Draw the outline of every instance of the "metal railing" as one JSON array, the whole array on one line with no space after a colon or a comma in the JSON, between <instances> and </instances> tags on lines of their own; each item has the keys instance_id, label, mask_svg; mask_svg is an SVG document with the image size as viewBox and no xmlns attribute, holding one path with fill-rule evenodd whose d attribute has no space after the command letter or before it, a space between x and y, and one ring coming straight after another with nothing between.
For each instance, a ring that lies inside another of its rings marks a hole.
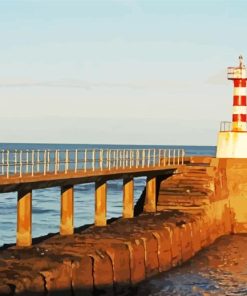
<instances>
[{"instance_id":1,"label":"metal railing","mask_svg":"<svg viewBox=\"0 0 247 296\"><path fill-rule=\"evenodd\" d=\"M223 132L237 131L239 130L243 131L247 131L247 122L242 122L238 123L238 126L234 126L233 123L234 122L224 121L220 123L220 131Z\"/></svg>"},{"instance_id":2,"label":"metal railing","mask_svg":"<svg viewBox=\"0 0 247 296\"><path fill-rule=\"evenodd\" d=\"M232 122L226 121L222 121L220 124L220 130L221 132L230 131L232 130Z\"/></svg>"},{"instance_id":3,"label":"metal railing","mask_svg":"<svg viewBox=\"0 0 247 296\"><path fill-rule=\"evenodd\" d=\"M74 150L48 150L0 150L0 176L4 176L8 178L11 176L21 177L27 174L31 176L34 176L38 174L53 174L75 172L85 172L99 170L103 171L104 170L132 168L159 167L173 165L183 165L185 153L184 149L101 149L86 149L82 150L78 149Z\"/></svg>"},{"instance_id":4,"label":"metal railing","mask_svg":"<svg viewBox=\"0 0 247 296\"><path fill-rule=\"evenodd\" d=\"M244 66L243 68L237 67L228 67L227 70L227 78L230 79L245 79L246 77L246 69Z\"/></svg>"}]
</instances>

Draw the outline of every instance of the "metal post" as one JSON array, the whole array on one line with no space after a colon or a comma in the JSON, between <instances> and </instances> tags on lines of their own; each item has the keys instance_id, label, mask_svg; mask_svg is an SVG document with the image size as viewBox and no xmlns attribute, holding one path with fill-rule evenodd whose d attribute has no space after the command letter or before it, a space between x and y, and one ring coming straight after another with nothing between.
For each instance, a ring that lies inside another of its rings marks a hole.
<instances>
[{"instance_id":1,"label":"metal post","mask_svg":"<svg viewBox=\"0 0 247 296\"><path fill-rule=\"evenodd\" d=\"M109 150L109 171L111 168L111 150Z\"/></svg>"},{"instance_id":2,"label":"metal post","mask_svg":"<svg viewBox=\"0 0 247 296\"><path fill-rule=\"evenodd\" d=\"M92 153L92 168L94 172L95 169L95 150L93 150Z\"/></svg>"},{"instance_id":3,"label":"metal post","mask_svg":"<svg viewBox=\"0 0 247 296\"><path fill-rule=\"evenodd\" d=\"M122 169L123 162L122 164L123 152L122 150L119 151L120 157L120 166Z\"/></svg>"},{"instance_id":4,"label":"metal post","mask_svg":"<svg viewBox=\"0 0 247 296\"><path fill-rule=\"evenodd\" d=\"M22 150L21 149L20 154L19 158L20 156L19 164L20 168L19 171L20 177L22 177Z\"/></svg>"},{"instance_id":5,"label":"metal post","mask_svg":"<svg viewBox=\"0 0 247 296\"><path fill-rule=\"evenodd\" d=\"M68 149L66 149L65 154L65 174L67 174L68 168L68 158L69 156Z\"/></svg>"},{"instance_id":6,"label":"metal post","mask_svg":"<svg viewBox=\"0 0 247 296\"><path fill-rule=\"evenodd\" d=\"M123 159L122 157L123 163L123 168L125 168L126 162L125 148L123 151Z\"/></svg>"},{"instance_id":7,"label":"metal post","mask_svg":"<svg viewBox=\"0 0 247 296\"><path fill-rule=\"evenodd\" d=\"M2 155L2 175L4 175L4 151L3 149L1 153Z\"/></svg>"},{"instance_id":8,"label":"metal post","mask_svg":"<svg viewBox=\"0 0 247 296\"><path fill-rule=\"evenodd\" d=\"M145 149L143 149L142 152L142 168L144 168L145 164Z\"/></svg>"},{"instance_id":9,"label":"metal post","mask_svg":"<svg viewBox=\"0 0 247 296\"><path fill-rule=\"evenodd\" d=\"M60 150L57 150L57 168L58 166L57 170L59 173L60 169Z\"/></svg>"},{"instance_id":10,"label":"metal post","mask_svg":"<svg viewBox=\"0 0 247 296\"><path fill-rule=\"evenodd\" d=\"M87 168L87 149L85 149L84 154L84 172L86 172Z\"/></svg>"},{"instance_id":11,"label":"metal post","mask_svg":"<svg viewBox=\"0 0 247 296\"><path fill-rule=\"evenodd\" d=\"M185 152L186 151L182 150L182 165L184 165L184 160Z\"/></svg>"},{"instance_id":12,"label":"metal post","mask_svg":"<svg viewBox=\"0 0 247 296\"><path fill-rule=\"evenodd\" d=\"M101 149L99 153L100 153L99 155L100 167L101 172L103 169L103 150Z\"/></svg>"},{"instance_id":13,"label":"metal post","mask_svg":"<svg viewBox=\"0 0 247 296\"><path fill-rule=\"evenodd\" d=\"M31 171L32 177L34 174L34 150L32 150L32 155L31 159L32 157L31 162L32 162Z\"/></svg>"},{"instance_id":14,"label":"metal post","mask_svg":"<svg viewBox=\"0 0 247 296\"><path fill-rule=\"evenodd\" d=\"M153 166L157 165L156 164L156 152L154 148L153 153Z\"/></svg>"},{"instance_id":15,"label":"metal post","mask_svg":"<svg viewBox=\"0 0 247 296\"><path fill-rule=\"evenodd\" d=\"M49 173L50 169L50 151L48 148L47 155L47 170Z\"/></svg>"},{"instance_id":16,"label":"metal post","mask_svg":"<svg viewBox=\"0 0 247 296\"><path fill-rule=\"evenodd\" d=\"M78 166L78 152L76 148L75 153L75 172L77 172Z\"/></svg>"},{"instance_id":17,"label":"metal post","mask_svg":"<svg viewBox=\"0 0 247 296\"><path fill-rule=\"evenodd\" d=\"M26 150L26 173L28 173L29 169L28 170L29 162L29 152L30 151Z\"/></svg>"},{"instance_id":18,"label":"metal post","mask_svg":"<svg viewBox=\"0 0 247 296\"><path fill-rule=\"evenodd\" d=\"M129 165L131 169L132 166L132 150L130 150L129 153Z\"/></svg>"},{"instance_id":19,"label":"metal post","mask_svg":"<svg viewBox=\"0 0 247 296\"><path fill-rule=\"evenodd\" d=\"M116 169L118 169L119 163L119 151L117 148L116 153Z\"/></svg>"},{"instance_id":20,"label":"metal post","mask_svg":"<svg viewBox=\"0 0 247 296\"><path fill-rule=\"evenodd\" d=\"M39 174L40 166L40 152L38 149L37 154L37 171Z\"/></svg>"},{"instance_id":21,"label":"metal post","mask_svg":"<svg viewBox=\"0 0 247 296\"><path fill-rule=\"evenodd\" d=\"M43 158L43 170L44 168L43 172L45 176L46 174L46 156L47 152L45 149L43 156L44 160Z\"/></svg>"},{"instance_id":22,"label":"metal post","mask_svg":"<svg viewBox=\"0 0 247 296\"><path fill-rule=\"evenodd\" d=\"M55 150L54 155L54 164L55 174L57 174L57 169L58 169L57 165L58 159L57 150Z\"/></svg>"},{"instance_id":23,"label":"metal post","mask_svg":"<svg viewBox=\"0 0 247 296\"><path fill-rule=\"evenodd\" d=\"M150 154L151 150L149 148L148 150L148 168L150 165Z\"/></svg>"},{"instance_id":24,"label":"metal post","mask_svg":"<svg viewBox=\"0 0 247 296\"><path fill-rule=\"evenodd\" d=\"M136 168L140 167L139 166L139 150L140 149L136 150Z\"/></svg>"},{"instance_id":25,"label":"metal post","mask_svg":"<svg viewBox=\"0 0 247 296\"><path fill-rule=\"evenodd\" d=\"M16 175L17 171L17 150L15 150L14 157L14 172Z\"/></svg>"},{"instance_id":26,"label":"metal post","mask_svg":"<svg viewBox=\"0 0 247 296\"><path fill-rule=\"evenodd\" d=\"M9 150L7 150L7 178L9 178Z\"/></svg>"},{"instance_id":27,"label":"metal post","mask_svg":"<svg viewBox=\"0 0 247 296\"><path fill-rule=\"evenodd\" d=\"M159 149L158 160L158 165L160 168L161 164L161 149Z\"/></svg>"}]
</instances>

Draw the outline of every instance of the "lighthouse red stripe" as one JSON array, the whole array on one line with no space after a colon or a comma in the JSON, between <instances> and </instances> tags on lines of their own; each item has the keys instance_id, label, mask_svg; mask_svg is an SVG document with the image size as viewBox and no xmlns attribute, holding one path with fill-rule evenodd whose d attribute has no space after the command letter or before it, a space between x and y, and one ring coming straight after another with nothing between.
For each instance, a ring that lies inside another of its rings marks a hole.
<instances>
[{"instance_id":1,"label":"lighthouse red stripe","mask_svg":"<svg viewBox=\"0 0 247 296\"><path fill-rule=\"evenodd\" d=\"M247 103L246 96L234 96L233 99L233 106L247 106Z\"/></svg>"},{"instance_id":2,"label":"lighthouse red stripe","mask_svg":"<svg viewBox=\"0 0 247 296\"><path fill-rule=\"evenodd\" d=\"M247 120L247 115L245 114L233 114L232 117L232 121L235 122L246 122Z\"/></svg>"},{"instance_id":3,"label":"lighthouse red stripe","mask_svg":"<svg viewBox=\"0 0 247 296\"><path fill-rule=\"evenodd\" d=\"M235 79L233 80L234 82L234 87L246 87L246 79Z\"/></svg>"}]
</instances>

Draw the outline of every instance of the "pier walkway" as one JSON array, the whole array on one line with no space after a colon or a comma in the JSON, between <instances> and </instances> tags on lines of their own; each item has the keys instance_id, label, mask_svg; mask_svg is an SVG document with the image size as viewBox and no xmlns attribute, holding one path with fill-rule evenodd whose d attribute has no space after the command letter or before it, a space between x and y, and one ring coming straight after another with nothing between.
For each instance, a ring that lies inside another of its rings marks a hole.
<instances>
[{"instance_id":1,"label":"pier walkway","mask_svg":"<svg viewBox=\"0 0 247 296\"><path fill-rule=\"evenodd\" d=\"M2 150L0 156L1 156L0 167L0 193L18 191L17 204L17 246L23 247L32 245L32 190L36 189L53 187L57 186L61 186L61 208L60 235L69 235L74 233L74 191L73 186L78 184L95 182L95 226L105 226L107 222L106 219L107 181L114 179L123 179L123 218L132 218L134 215L134 177L138 177L143 176L147 177L146 194L144 209L145 212L156 212L157 197L156 182L157 176L166 176L171 175L174 170L184 165L184 161L185 153L183 149L111 149L94 149L90 150L87 149L83 150L27 150L23 151L17 150Z\"/></svg>"}]
</instances>

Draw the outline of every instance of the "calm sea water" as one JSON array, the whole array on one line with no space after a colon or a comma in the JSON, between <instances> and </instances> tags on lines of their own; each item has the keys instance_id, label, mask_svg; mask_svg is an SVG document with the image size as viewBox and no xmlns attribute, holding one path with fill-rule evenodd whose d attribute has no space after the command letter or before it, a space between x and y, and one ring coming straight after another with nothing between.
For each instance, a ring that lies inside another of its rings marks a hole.
<instances>
[{"instance_id":1,"label":"calm sea water","mask_svg":"<svg viewBox=\"0 0 247 296\"><path fill-rule=\"evenodd\" d=\"M59 231L60 209L60 187L36 190L33 191L33 213L32 217L33 227L32 231L33 237L37 237L51 233L55 233ZM62 149L88 149L92 148L127 149L146 149L150 148L165 149L181 148L185 149L186 155L208 155L215 156L216 148L213 146L146 146L142 145L138 146L130 145L87 145L65 144L19 144L1 143L0 149L41 149ZM17 192L11 193L0 194L0 246L7 243L14 243L16 234L16 208ZM75 186L75 227L93 223L94 219L94 184L90 183ZM122 210L122 180L114 180L108 182L107 209L107 218L117 217L121 216ZM135 202L138 200L145 186L145 178L135 178L134 189L134 194Z\"/></svg>"}]
</instances>

